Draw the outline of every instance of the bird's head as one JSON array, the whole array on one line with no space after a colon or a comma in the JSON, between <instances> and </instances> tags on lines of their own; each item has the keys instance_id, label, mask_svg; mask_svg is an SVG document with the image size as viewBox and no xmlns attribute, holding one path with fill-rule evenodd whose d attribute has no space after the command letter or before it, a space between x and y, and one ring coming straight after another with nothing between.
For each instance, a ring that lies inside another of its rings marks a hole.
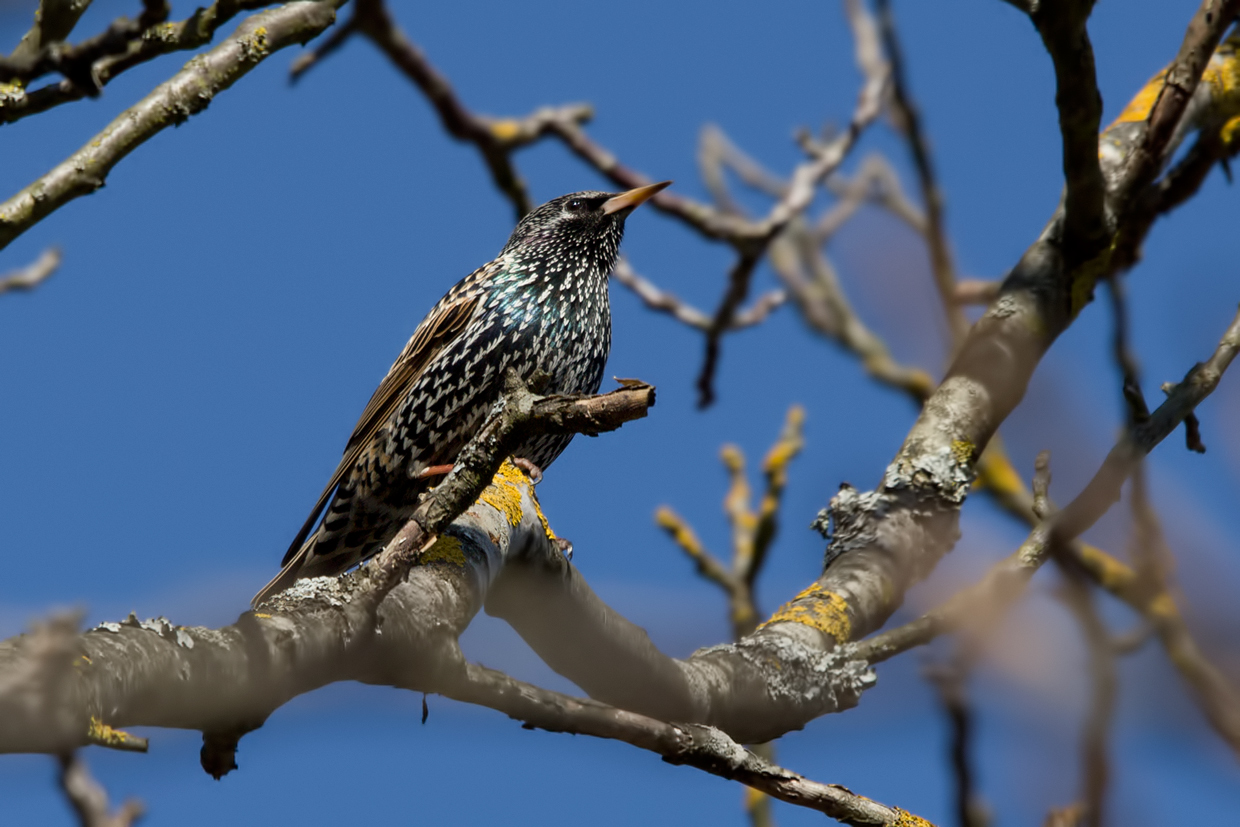
<instances>
[{"instance_id":1,"label":"bird's head","mask_svg":"<svg viewBox=\"0 0 1240 827\"><path fill-rule=\"evenodd\" d=\"M513 232L501 255L511 254L522 259L540 259L553 266L601 268L603 276L610 271L618 251L625 220L632 211L672 182L666 181L618 193L591 191L574 192L554 199L534 209L522 219Z\"/></svg>"}]
</instances>

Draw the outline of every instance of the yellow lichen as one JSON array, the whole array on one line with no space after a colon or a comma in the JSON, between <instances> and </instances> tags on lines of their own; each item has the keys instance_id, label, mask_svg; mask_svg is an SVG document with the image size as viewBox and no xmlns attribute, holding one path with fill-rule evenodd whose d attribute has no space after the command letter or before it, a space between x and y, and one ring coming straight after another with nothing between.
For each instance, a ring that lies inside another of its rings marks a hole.
<instances>
[{"instance_id":1,"label":"yellow lichen","mask_svg":"<svg viewBox=\"0 0 1240 827\"><path fill-rule=\"evenodd\" d=\"M1146 608L1146 613L1156 619L1163 620L1175 618L1179 615L1178 609L1172 596L1166 592L1161 592L1150 601Z\"/></svg>"},{"instance_id":2,"label":"yellow lichen","mask_svg":"<svg viewBox=\"0 0 1240 827\"><path fill-rule=\"evenodd\" d=\"M89 723L86 738L89 743L117 749L136 749L145 750L147 744L146 739L137 737L103 723L98 717L92 716Z\"/></svg>"},{"instance_id":3,"label":"yellow lichen","mask_svg":"<svg viewBox=\"0 0 1240 827\"><path fill-rule=\"evenodd\" d=\"M423 564L440 563L462 567L467 566L467 562L460 539L452 536L442 536L420 556L419 562Z\"/></svg>"},{"instance_id":4,"label":"yellow lichen","mask_svg":"<svg viewBox=\"0 0 1240 827\"><path fill-rule=\"evenodd\" d=\"M997 494L1012 495L1020 493L1024 487L1023 482L1005 454L998 452L992 447L981 458L977 467L978 472L977 485L985 488Z\"/></svg>"},{"instance_id":5,"label":"yellow lichen","mask_svg":"<svg viewBox=\"0 0 1240 827\"><path fill-rule=\"evenodd\" d=\"M511 119L504 119L493 122L490 127L492 133L494 137L501 141L508 141L513 139L519 135L521 130L519 122Z\"/></svg>"},{"instance_id":6,"label":"yellow lichen","mask_svg":"<svg viewBox=\"0 0 1240 827\"><path fill-rule=\"evenodd\" d=\"M546 536L550 541L555 542L558 538L552 530L546 517L542 509L535 493L531 491L531 501L534 507L535 513L539 520Z\"/></svg>"},{"instance_id":7,"label":"yellow lichen","mask_svg":"<svg viewBox=\"0 0 1240 827\"><path fill-rule=\"evenodd\" d=\"M258 26L255 30L251 40L254 48L259 52L267 52L269 45L268 36L268 29L264 26Z\"/></svg>"},{"instance_id":8,"label":"yellow lichen","mask_svg":"<svg viewBox=\"0 0 1240 827\"><path fill-rule=\"evenodd\" d=\"M1240 91L1240 58L1235 51L1240 42L1240 38L1233 36L1219 48L1203 72L1202 81L1210 85L1216 101L1220 101Z\"/></svg>"},{"instance_id":9,"label":"yellow lichen","mask_svg":"<svg viewBox=\"0 0 1240 827\"><path fill-rule=\"evenodd\" d=\"M1109 245L1093 258L1081 264L1075 272L1071 287L1071 304L1070 311L1073 318L1092 300L1094 288L1098 280L1109 272L1111 260L1118 240L1118 236L1113 236Z\"/></svg>"},{"instance_id":10,"label":"yellow lichen","mask_svg":"<svg viewBox=\"0 0 1240 827\"><path fill-rule=\"evenodd\" d=\"M793 405L787 413L786 426L790 434L789 438L781 439L771 448L764 461L764 470L770 476L782 478L790 461L800 452L802 445L800 434L805 418L805 409L799 405Z\"/></svg>"},{"instance_id":11,"label":"yellow lichen","mask_svg":"<svg viewBox=\"0 0 1240 827\"><path fill-rule=\"evenodd\" d=\"M1164 86L1165 70L1151 79L1132 99L1116 119L1115 124L1145 121L1158 98Z\"/></svg>"},{"instance_id":12,"label":"yellow lichen","mask_svg":"<svg viewBox=\"0 0 1240 827\"><path fill-rule=\"evenodd\" d=\"M782 622L797 623L808 626L832 637L838 642L843 643L849 639L851 632L851 621L848 614L848 606L843 597L822 587L819 583L815 582L794 597L792 601L785 604L758 628Z\"/></svg>"},{"instance_id":13,"label":"yellow lichen","mask_svg":"<svg viewBox=\"0 0 1240 827\"><path fill-rule=\"evenodd\" d=\"M704 551L700 540L690 526L681 519L673 510L666 506L660 506L655 512L655 523L670 533L674 542L687 552L690 556L695 558L703 556Z\"/></svg>"},{"instance_id":14,"label":"yellow lichen","mask_svg":"<svg viewBox=\"0 0 1240 827\"><path fill-rule=\"evenodd\" d=\"M890 808L895 811L897 815L895 820L887 822L886 827L935 827L932 822L911 813L898 807Z\"/></svg>"},{"instance_id":15,"label":"yellow lichen","mask_svg":"<svg viewBox=\"0 0 1240 827\"><path fill-rule=\"evenodd\" d=\"M526 483L526 478L522 471L512 464L510 460L505 460L489 485L478 499L504 513L510 525L515 528L520 524L523 512L522 505L522 486Z\"/></svg>"},{"instance_id":16,"label":"yellow lichen","mask_svg":"<svg viewBox=\"0 0 1240 827\"><path fill-rule=\"evenodd\" d=\"M269 619L273 616L271 614L255 612L253 617L264 619Z\"/></svg>"},{"instance_id":17,"label":"yellow lichen","mask_svg":"<svg viewBox=\"0 0 1240 827\"><path fill-rule=\"evenodd\" d=\"M1101 585L1109 591L1117 591L1129 585L1135 577L1134 571L1123 563L1095 546L1082 543L1081 550L1081 559L1089 568Z\"/></svg>"},{"instance_id":18,"label":"yellow lichen","mask_svg":"<svg viewBox=\"0 0 1240 827\"><path fill-rule=\"evenodd\" d=\"M1225 144L1230 144L1235 138L1240 137L1240 114L1226 121L1220 131L1220 136Z\"/></svg>"},{"instance_id":19,"label":"yellow lichen","mask_svg":"<svg viewBox=\"0 0 1240 827\"><path fill-rule=\"evenodd\" d=\"M953 456L958 464L965 465L969 464L972 460L975 449L975 445L970 441L966 440L953 440L951 444L951 448Z\"/></svg>"}]
</instances>

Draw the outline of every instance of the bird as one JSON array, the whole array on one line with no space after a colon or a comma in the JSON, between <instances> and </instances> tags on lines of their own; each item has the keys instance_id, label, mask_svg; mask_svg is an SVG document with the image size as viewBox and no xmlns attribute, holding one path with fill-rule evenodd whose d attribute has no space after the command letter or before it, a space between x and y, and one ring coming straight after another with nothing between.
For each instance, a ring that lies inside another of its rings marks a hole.
<instances>
[{"instance_id":1,"label":"bird","mask_svg":"<svg viewBox=\"0 0 1240 827\"><path fill-rule=\"evenodd\" d=\"M457 455L482 424L499 395L506 372L511 368L527 382L537 375L547 394L592 394L598 391L610 350L611 326L607 280L618 254L626 219L637 207L672 183L668 180L618 193L582 190L556 198L530 211L518 224L498 256L454 285L421 321L365 407L346 444L343 456L285 555L280 572L252 599L254 609L301 578L338 575L380 552L412 515L420 495L432 487L433 478L447 472ZM541 471L551 464L571 440L572 434L534 436L513 453Z\"/></svg>"}]
</instances>

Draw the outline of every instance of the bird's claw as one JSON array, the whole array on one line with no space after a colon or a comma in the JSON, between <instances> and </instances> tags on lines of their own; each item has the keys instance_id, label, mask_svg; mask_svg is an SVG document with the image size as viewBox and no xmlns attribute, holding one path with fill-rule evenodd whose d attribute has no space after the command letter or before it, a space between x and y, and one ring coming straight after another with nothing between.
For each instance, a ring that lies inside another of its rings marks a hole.
<instances>
[{"instance_id":1,"label":"bird's claw","mask_svg":"<svg viewBox=\"0 0 1240 827\"><path fill-rule=\"evenodd\" d=\"M542 481L543 473L541 469L531 461L522 457L513 457L511 461L515 467L519 468L525 472L533 485L537 485Z\"/></svg>"}]
</instances>

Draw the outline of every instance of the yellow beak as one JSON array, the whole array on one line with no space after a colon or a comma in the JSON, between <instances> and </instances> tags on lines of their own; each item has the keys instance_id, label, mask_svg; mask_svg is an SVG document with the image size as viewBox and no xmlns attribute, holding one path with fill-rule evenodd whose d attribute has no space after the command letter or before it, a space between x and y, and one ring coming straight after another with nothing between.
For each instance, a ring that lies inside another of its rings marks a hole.
<instances>
[{"instance_id":1,"label":"yellow beak","mask_svg":"<svg viewBox=\"0 0 1240 827\"><path fill-rule=\"evenodd\" d=\"M633 210L660 191L671 185L672 181L664 181L654 184L636 188L612 197L603 203L601 209L604 214L611 214L623 210Z\"/></svg>"}]
</instances>

